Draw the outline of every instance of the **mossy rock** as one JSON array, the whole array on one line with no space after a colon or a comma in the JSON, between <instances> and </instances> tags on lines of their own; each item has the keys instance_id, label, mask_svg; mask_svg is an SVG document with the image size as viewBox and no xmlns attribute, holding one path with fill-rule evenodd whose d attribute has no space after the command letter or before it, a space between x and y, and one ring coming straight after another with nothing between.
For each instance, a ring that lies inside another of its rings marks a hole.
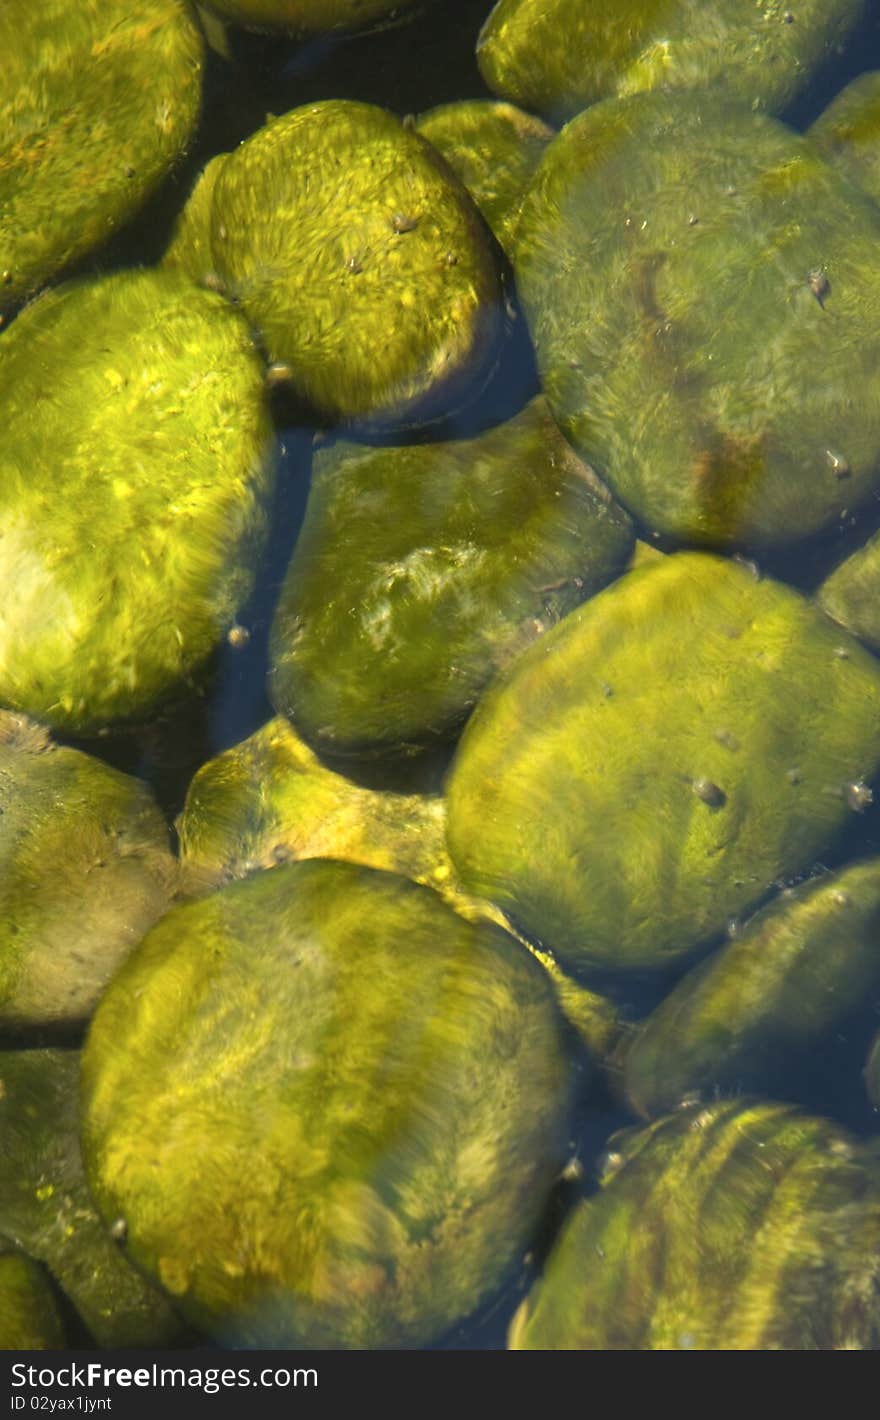
<instances>
[{"instance_id":1,"label":"mossy rock","mask_svg":"<svg viewBox=\"0 0 880 1420\"><path fill-rule=\"evenodd\" d=\"M88 1019L100 994L121 961L169 904L177 879L177 864L170 853L167 826L146 785L75 749L57 746L40 728L18 716L0 710L0 1028L79 1026Z\"/></svg>"},{"instance_id":2,"label":"mossy rock","mask_svg":"<svg viewBox=\"0 0 880 1420\"><path fill-rule=\"evenodd\" d=\"M511 104L488 100L463 100L442 105L421 115L416 122L416 129L437 148L468 190L500 245L508 255L512 254L513 240L523 195L554 131L539 119Z\"/></svg>"},{"instance_id":3,"label":"mossy rock","mask_svg":"<svg viewBox=\"0 0 880 1420\"><path fill-rule=\"evenodd\" d=\"M63 1349L66 1345L65 1331L48 1276L42 1267L24 1254L0 1240L0 1350L26 1350Z\"/></svg>"},{"instance_id":4,"label":"mossy rock","mask_svg":"<svg viewBox=\"0 0 880 1420\"><path fill-rule=\"evenodd\" d=\"M500 0L488 16L477 41L477 57L482 76L493 93L561 122L604 97L624 96L648 90L707 89L758 110L780 111L797 95L823 60L837 51L864 10L864 0L802 0L790 9L780 0L752 5L741 0L567 0Z\"/></svg>"},{"instance_id":5,"label":"mossy rock","mask_svg":"<svg viewBox=\"0 0 880 1420\"><path fill-rule=\"evenodd\" d=\"M510 1332L511 1349L640 1350L788 1350L875 1349L880 1343L880 1302L877 1279L880 1238L880 1168L853 1138L826 1120L807 1117L786 1105L738 1100L682 1109L612 1146L607 1179L598 1196L581 1203L564 1226L543 1275L519 1310Z\"/></svg>"},{"instance_id":6,"label":"mossy rock","mask_svg":"<svg viewBox=\"0 0 880 1420\"><path fill-rule=\"evenodd\" d=\"M30 1050L0 1052L0 1152L4 1161L0 1174L0 1232L46 1266L99 1346L168 1346L184 1338L184 1327L161 1294L130 1266L96 1214L84 1177L79 1141L78 1091L80 1058L79 1051Z\"/></svg>"},{"instance_id":7,"label":"mossy rock","mask_svg":"<svg viewBox=\"0 0 880 1420\"><path fill-rule=\"evenodd\" d=\"M503 913L489 903L466 894L457 879L445 845L445 802L440 796L367 789L322 764L283 717L277 717L241 743L215 757L199 769L189 787L184 808L177 821L184 891L195 894L289 861L329 858L395 873L434 889L459 914L471 922L491 922L514 933ZM610 1001L570 979L546 953L536 954L551 977L562 1011L594 1059L609 1054L619 1032L616 1012Z\"/></svg>"},{"instance_id":8,"label":"mossy rock","mask_svg":"<svg viewBox=\"0 0 880 1420\"><path fill-rule=\"evenodd\" d=\"M705 545L785 544L830 525L873 493L880 477L880 396L875 375L880 353L880 213L870 199L826 163L809 142L769 117L726 107L705 96L659 93L602 102L575 119L550 145L524 201L519 221L514 264L548 402L566 437L649 528Z\"/></svg>"},{"instance_id":9,"label":"mossy rock","mask_svg":"<svg viewBox=\"0 0 880 1420\"><path fill-rule=\"evenodd\" d=\"M98 280L68 283L28 306L1 340L0 389L0 704L73 734L90 734L110 725L145 722L164 704L200 682L250 589L266 529L265 506L274 480L273 431L264 403L262 364L239 315L216 294L196 289L182 274L154 272L125 272Z\"/></svg>"},{"instance_id":10,"label":"mossy rock","mask_svg":"<svg viewBox=\"0 0 880 1420\"><path fill-rule=\"evenodd\" d=\"M139 208L183 152L195 128L201 100L202 43L188 6L180 0L39 0L5 0L0 11L0 51L4 56L0 81L0 311L11 308L106 239Z\"/></svg>"},{"instance_id":11,"label":"mossy rock","mask_svg":"<svg viewBox=\"0 0 880 1420\"><path fill-rule=\"evenodd\" d=\"M453 737L495 673L622 568L634 542L629 519L563 439L540 397L509 421L471 439L378 448L339 444L315 458L306 517L283 585L272 630L270 695L277 710L288 715L305 737L331 755L381 752Z\"/></svg>"},{"instance_id":12,"label":"mossy rock","mask_svg":"<svg viewBox=\"0 0 880 1420\"><path fill-rule=\"evenodd\" d=\"M162 267L182 270L198 284L216 287L220 283L215 271L211 243L211 229L213 196L217 179L228 155L222 152L214 156L199 173L176 223L161 263Z\"/></svg>"},{"instance_id":13,"label":"mossy rock","mask_svg":"<svg viewBox=\"0 0 880 1420\"><path fill-rule=\"evenodd\" d=\"M622 1055L624 1094L636 1113L653 1117L675 1107L688 1095L741 1092L775 1093L781 1065L807 1062L860 1006L877 994L880 977L880 859L859 863L787 891L749 921L736 937L687 974L667 998L653 1011Z\"/></svg>"},{"instance_id":14,"label":"mossy rock","mask_svg":"<svg viewBox=\"0 0 880 1420\"><path fill-rule=\"evenodd\" d=\"M470 198L428 143L386 110L360 102L329 100L299 108L271 121L227 157L216 180L212 205L211 241L215 269L225 288L256 327L279 378L286 377L293 392L325 420L402 425L445 414L469 397L491 369L501 328L502 305L499 278L486 233Z\"/></svg>"},{"instance_id":15,"label":"mossy rock","mask_svg":"<svg viewBox=\"0 0 880 1420\"><path fill-rule=\"evenodd\" d=\"M875 650L880 651L880 533L877 533L860 548L842 561L826 578L816 593L817 602L831 617Z\"/></svg>"},{"instance_id":16,"label":"mossy rock","mask_svg":"<svg viewBox=\"0 0 880 1420\"><path fill-rule=\"evenodd\" d=\"M355 31L395 21L400 12L412 8L417 0L201 0L206 9L224 19L249 29L282 32L298 36L319 35L336 31Z\"/></svg>"},{"instance_id":17,"label":"mossy rock","mask_svg":"<svg viewBox=\"0 0 880 1420\"><path fill-rule=\"evenodd\" d=\"M570 1083L567 1053L549 983L537 963L496 928L467 924L429 891L395 875L318 860L277 868L167 913L116 977L93 1020L82 1066L84 1147L92 1192L105 1219L124 1218L128 1255L171 1293L184 1314L209 1334L240 1345L368 1348L424 1344L492 1295L524 1250L564 1155Z\"/></svg>"},{"instance_id":18,"label":"mossy rock","mask_svg":"<svg viewBox=\"0 0 880 1420\"><path fill-rule=\"evenodd\" d=\"M880 70L860 75L842 90L808 129L807 135L825 159L863 188L876 202L880 203Z\"/></svg>"},{"instance_id":19,"label":"mossy rock","mask_svg":"<svg viewBox=\"0 0 880 1420\"><path fill-rule=\"evenodd\" d=\"M628 573L541 638L487 694L463 734L452 768L447 795L449 847L465 890L495 902L520 929L554 949L565 962L603 968L661 967L681 958L761 897L775 880L808 867L848 819L880 762L880 665L799 593L768 580L758 581L740 564L700 553L679 553Z\"/></svg>"}]
</instances>

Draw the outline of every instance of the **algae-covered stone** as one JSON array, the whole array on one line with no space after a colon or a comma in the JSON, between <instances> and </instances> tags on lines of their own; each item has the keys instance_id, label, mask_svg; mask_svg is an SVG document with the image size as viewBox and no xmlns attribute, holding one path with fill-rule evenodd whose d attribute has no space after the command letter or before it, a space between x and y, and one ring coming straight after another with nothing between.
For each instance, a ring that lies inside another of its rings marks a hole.
<instances>
[{"instance_id":1,"label":"algae-covered stone","mask_svg":"<svg viewBox=\"0 0 880 1420\"><path fill-rule=\"evenodd\" d=\"M523 1251L563 1155L570 1074L549 984L539 965L499 930L465 923L431 892L397 876L324 860L279 867L167 913L116 977L93 1020L83 1062L84 1145L91 1188L105 1219L124 1218L129 1256L172 1293L183 1312L203 1330L239 1344L370 1347L419 1344L439 1334L493 1292Z\"/></svg>"},{"instance_id":2,"label":"algae-covered stone","mask_svg":"<svg viewBox=\"0 0 880 1420\"><path fill-rule=\"evenodd\" d=\"M169 851L167 827L146 785L77 750L56 745L37 726L0 710L0 1027L78 1025L87 1019L117 966L168 905L177 877L176 863Z\"/></svg>"},{"instance_id":3,"label":"algae-covered stone","mask_svg":"<svg viewBox=\"0 0 880 1420\"><path fill-rule=\"evenodd\" d=\"M832 571L817 591L817 601L831 617L876 650L880 650L880 534L876 534Z\"/></svg>"},{"instance_id":4,"label":"algae-covered stone","mask_svg":"<svg viewBox=\"0 0 880 1420\"><path fill-rule=\"evenodd\" d=\"M518 655L558 619L614 576L628 557L633 538L628 518L564 440L540 397L513 419L469 440L379 448L340 444L316 457L306 516L283 587L272 631L271 698L308 740L335 754L390 750L453 736L498 668Z\"/></svg>"},{"instance_id":5,"label":"algae-covered stone","mask_svg":"<svg viewBox=\"0 0 880 1420\"><path fill-rule=\"evenodd\" d=\"M399 13L413 6L417 0L203 0L206 9L230 21L252 29L278 31L303 36L338 31L356 30L395 19Z\"/></svg>"},{"instance_id":6,"label":"algae-covered stone","mask_svg":"<svg viewBox=\"0 0 880 1420\"><path fill-rule=\"evenodd\" d=\"M514 263L548 401L565 435L649 528L708 544L787 542L817 531L865 499L877 486L880 455L880 214L872 201L821 159L811 144L768 116L727 108L706 96L658 93L602 102L578 117L551 143L522 205Z\"/></svg>"},{"instance_id":7,"label":"algae-covered stone","mask_svg":"<svg viewBox=\"0 0 880 1420\"><path fill-rule=\"evenodd\" d=\"M780 0L749 4L748 0L499 0L486 21L477 41L477 57L484 79L492 92L561 121L605 96L623 96L651 89L706 88L759 109L779 111L793 99L825 57L836 52L865 8L863 0L802 0L790 9Z\"/></svg>"},{"instance_id":8,"label":"algae-covered stone","mask_svg":"<svg viewBox=\"0 0 880 1420\"><path fill-rule=\"evenodd\" d=\"M199 284L217 284L211 245L211 225L214 188L227 154L223 153L214 156L200 172L178 219L162 260L162 267L180 268Z\"/></svg>"},{"instance_id":9,"label":"algae-covered stone","mask_svg":"<svg viewBox=\"0 0 880 1420\"><path fill-rule=\"evenodd\" d=\"M490 921L512 933L511 925L497 907L464 893L450 862L445 840L445 802L440 796L367 789L323 765L283 717L277 717L246 740L202 765L189 786L184 809L177 821L185 892L198 892L292 860L331 858L400 874L437 891L455 911L471 922ZM593 1057L607 1056L617 1036L617 1016L610 1001L570 979L546 953L535 953L550 975L563 1013Z\"/></svg>"},{"instance_id":10,"label":"algae-covered stone","mask_svg":"<svg viewBox=\"0 0 880 1420\"><path fill-rule=\"evenodd\" d=\"M105 239L140 206L182 152L194 129L200 104L201 39L184 0L74 0L4 0L0 12L0 236L0 311L12 306Z\"/></svg>"},{"instance_id":11,"label":"algae-covered stone","mask_svg":"<svg viewBox=\"0 0 880 1420\"><path fill-rule=\"evenodd\" d=\"M66 1342L64 1329L48 1277L40 1265L0 1239L0 1350L62 1349Z\"/></svg>"},{"instance_id":12,"label":"algae-covered stone","mask_svg":"<svg viewBox=\"0 0 880 1420\"><path fill-rule=\"evenodd\" d=\"M87 734L111 723L144 720L166 701L200 679L248 593L265 530L265 505L274 477L271 424L263 400L262 365L242 319L223 299L173 272L128 272L89 282L73 282L43 296L23 312L3 338L0 394L0 703L70 732Z\"/></svg>"},{"instance_id":13,"label":"algae-covered stone","mask_svg":"<svg viewBox=\"0 0 880 1420\"><path fill-rule=\"evenodd\" d=\"M73 1305L97 1344L109 1346L165 1346L181 1338L184 1328L163 1297L129 1265L97 1215L84 1178L78 1135L78 1090L80 1055L79 1051L29 1050L0 1052L0 1221L0 1233L15 1242L34 1259L44 1263Z\"/></svg>"},{"instance_id":14,"label":"algae-covered stone","mask_svg":"<svg viewBox=\"0 0 880 1420\"><path fill-rule=\"evenodd\" d=\"M517 221L524 192L554 132L540 120L511 104L484 100L463 100L439 106L420 116L416 124L417 130L439 150L467 188L502 248L510 255Z\"/></svg>"},{"instance_id":15,"label":"algae-covered stone","mask_svg":"<svg viewBox=\"0 0 880 1420\"><path fill-rule=\"evenodd\" d=\"M880 983L880 859L860 863L787 892L754 917L732 941L691 971L652 1013L625 1052L623 1081L626 1098L639 1115L653 1116L673 1108L688 1094L741 1091L773 1092L782 1061L805 1062L852 1013L875 994Z\"/></svg>"},{"instance_id":16,"label":"algae-covered stone","mask_svg":"<svg viewBox=\"0 0 880 1420\"><path fill-rule=\"evenodd\" d=\"M487 371L500 330L500 283L487 237L472 201L428 143L386 110L359 102L330 100L296 109L271 121L226 158L216 181L212 209L212 250L218 276L258 330L270 358L287 376L294 391L324 418L347 421L406 422L444 413L461 401Z\"/></svg>"},{"instance_id":17,"label":"algae-covered stone","mask_svg":"<svg viewBox=\"0 0 880 1420\"><path fill-rule=\"evenodd\" d=\"M880 70L860 75L842 90L809 128L808 136L828 162L836 166L863 188L876 202L880 202Z\"/></svg>"},{"instance_id":18,"label":"algae-covered stone","mask_svg":"<svg viewBox=\"0 0 880 1420\"><path fill-rule=\"evenodd\" d=\"M563 1229L541 1279L521 1307L510 1331L511 1349L745 1349L875 1349L880 1343L880 1170L867 1151L830 1122L805 1116L785 1105L737 1100L686 1108L612 1145L608 1179L598 1196L580 1204Z\"/></svg>"},{"instance_id":19,"label":"algae-covered stone","mask_svg":"<svg viewBox=\"0 0 880 1420\"><path fill-rule=\"evenodd\" d=\"M758 581L740 564L700 553L680 553L628 573L541 638L487 694L464 732L448 786L448 836L452 859L467 890L496 902L518 926L574 963L622 968L662 965L680 957L758 899L776 879L810 864L844 822L880 763L880 665L800 594L768 580Z\"/></svg>"}]
</instances>

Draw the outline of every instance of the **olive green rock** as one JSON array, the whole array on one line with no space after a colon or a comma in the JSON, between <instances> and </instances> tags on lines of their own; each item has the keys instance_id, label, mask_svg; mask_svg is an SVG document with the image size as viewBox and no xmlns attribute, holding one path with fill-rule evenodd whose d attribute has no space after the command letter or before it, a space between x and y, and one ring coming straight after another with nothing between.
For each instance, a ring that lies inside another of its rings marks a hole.
<instances>
[{"instance_id":1,"label":"olive green rock","mask_svg":"<svg viewBox=\"0 0 880 1420\"><path fill-rule=\"evenodd\" d=\"M274 480L273 431L264 403L262 365L241 317L217 294L198 289L179 273L126 272L93 281L68 283L29 305L3 337L0 385L0 704L75 734L89 734L114 723L143 722L167 701L203 679L211 655L224 638L249 592L266 525L265 505Z\"/></svg>"},{"instance_id":2,"label":"olive green rock","mask_svg":"<svg viewBox=\"0 0 880 1420\"><path fill-rule=\"evenodd\" d=\"M876 650L880 650L880 534L875 534L863 546L848 557L823 581L816 594L819 605L835 620Z\"/></svg>"},{"instance_id":3,"label":"olive green rock","mask_svg":"<svg viewBox=\"0 0 880 1420\"><path fill-rule=\"evenodd\" d=\"M485 100L463 100L439 106L419 116L416 129L437 148L467 188L499 243L507 254L512 254L515 229L524 192L554 132L540 120L511 104Z\"/></svg>"},{"instance_id":4,"label":"olive green rock","mask_svg":"<svg viewBox=\"0 0 880 1420\"><path fill-rule=\"evenodd\" d=\"M194 130L200 105L202 49L199 31L184 0L28 0L4 0L0 12L0 258L0 311L10 308L97 246L137 211L183 151Z\"/></svg>"},{"instance_id":5,"label":"olive green rock","mask_svg":"<svg viewBox=\"0 0 880 1420\"><path fill-rule=\"evenodd\" d=\"M737 1100L682 1109L612 1146L606 1181L598 1196L581 1203L564 1226L543 1275L517 1313L510 1334L511 1349L603 1349L826 1350L875 1349L880 1343L880 1170L867 1151L835 1125L779 1104Z\"/></svg>"},{"instance_id":6,"label":"olive green rock","mask_svg":"<svg viewBox=\"0 0 880 1420\"><path fill-rule=\"evenodd\" d=\"M221 169L228 155L221 153L212 158L199 173L176 223L161 263L163 267L182 270L198 283L215 287L219 286L219 279L216 275L211 246L211 225L214 188Z\"/></svg>"},{"instance_id":7,"label":"olive green rock","mask_svg":"<svg viewBox=\"0 0 880 1420\"><path fill-rule=\"evenodd\" d=\"M466 923L429 891L393 874L316 860L283 866L174 909L150 933L107 990L92 1024L82 1064L84 1149L92 1192L105 1219L124 1218L128 1255L172 1294L183 1313L207 1333L241 1345L369 1348L427 1343L491 1294L522 1255L564 1153L570 1073L549 983L539 965L498 929Z\"/></svg>"},{"instance_id":8,"label":"olive green rock","mask_svg":"<svg viewBox=\"0 0 880 1420\"><path fill-rule=\"evenodd\" d=\"M169 904L177 879L177 865L170 852L166 825L146 785L77 750L56 745L40 728L18 716L0 710L0 1027L75 1026L87 1020L114 970Z\"/></svg>"},{"instance_id":9,"label":"olive green rock","mask_svg":"<svg viewBox=\"0 0 880 1420\"><path fill-rule=\"evenodd\" d=\"M27 1256L0 1240L0 1350L63 1349L66 1343L65 1332L48 1278L43 1268Z\"/></svg>"},{"instance_id":10,"label":"olive green rock","mask_svg":"<svg viewBox=\"0 0 880 1420\"><path fill-rule=\"evenodd\" d=\"M818 1050L847 1017L876 994L880 981L880 861L875 858L788 890L753 918L732 941L689 972L650 1016L623 1054L623 1086L627 1100L637 1113L653 1117L675 1107L688 1095L719 1091L774 1092L781 1063L802 1061Z\"/></svg>"},{"instance_id":11,"label":"olive green rock","mask_svg":"<svg viewBox=\"0 0 880 1420\"><path fill-rule=\"evenodd\" d=\"M357 30L395 19L400 12L412 7L417 0L203 0L205 8L224 18L248 28L284 32L301 36L322 34L327 32Z\"/></svg>"},{"instance_id":12,"label":"olive green rock","mask_svg":"<svg viewBox=\"0 0 880 1420\"><path fill-rule=\"evenodd\" d=\"M0 1217L0 1232L47 1267L99 1346L166 1346L182 1338L184 1327L160 1293L129 1265L96 1213L85 1181L78 1137L78 1094L80 1055L78 1051L30 1050L0 1052Z\"/></svg>"},{"instance_id":13,"label":"olive green rock","mask_svg":"<svg viewBox=\"0 0 880 1420\"><path fill-rule=\"evenodd\" d=\"M464 893L452 867L445 843L445 802L441 796L371 790L324 766L283 717L277 717L241 743L215 757L199 769L189 787L184 808L176 823L181 853L183 889L188 893L201 893L229 881L291 861L325 857L400 874L437 891L454 910L471 922L490 921L512 933L511 925L497 907ZM607 1056L618 1034L617 1014L611 1002L568 977L548 954L535 952L530 943L518 938L541 962L550 975L563 1013L593 1057Z\"/></svg>"},{"instance_id":14,"label":"olive green rock","mask_svg":"<svg viewBox=\"0 0 880 1420\"><path fill-rule=\"evenodd\" d=\"M523 930L573 964L618 968L662 966L686 954L762 896L775 879L809 866L868 793L864 784L880 765L880 665L800 594L768 580L758 581L741 564L700 553L679 553L628 573L546 634L490 689L464 732L453 764L447 793L448 843L464 889L494 902Z\"/></svg>"},{"instance_id":15,"label":"olive green rock","mask_svg":"<svg viewBox=\"0 0 880 1420\"><path fill-rule=\"evenodd\" d=\"M272 630L270 695L277 710L288 715L306 739L333 755L389 750L453 737L494 674L621 569L634 543L629 519L564 440L540 397L509 421L471 439L381 448L342 444L316 456L305 520L283 585Z\"/></svg>"},{"instance_id":16,"label":"olive green rock","mask_svg":"<svg viewBox=\"0 0 880 1420\"><path fill-rule=\"evenodd\" d=\"M501 328L501 289L489 241L472 201L431 146L386 110L359 102L330 100L298 108L270 122L225 158L214 188L211 231L213 259L219 279L259 332L270 359L297 395L327 420L403 424L439 415L461 403L487 374Z\"/></svg>"},{"instance_id":17,"label":"olive green rock","mask_svg":"<svg viewBox=\"0 0 880 1420\"><path fill-rule=\"evenodd\" d=\"M822 60L836 52L865 8L863 0L800 0L791 8L781 0L752 3L747 0L500 0L488 16L477 41L478 64L489 89L500 96L562 122L603 97L627 95L653 89L709 89L758 109L779 111L793 100Z\"/></svg>"},{"instance_id":18,"label":"olive green rock","mask_svg":"<svg viewBox=\"0 0 880 1420\"><path fill-rule=\"evenodd\" d=\"M695 95L658 93L600 103L571 122L549 147L521 207L514 264L548 402L564 434L648 527L704 545L788 543L832 523L875 491L880 473L880 402L876 374L880 353L880 213L870 199L820 157L811 143L772 119Z\"/></svg>"},{"instance_id":19,"label":"olive green rock","mask_svg":"<svg viewBox=\"0 0 880 1420\"><path fill-rule=\"evenodd\" d=\"M880 202L880 70L860 75L842 90L807 131L807 135L827 161L836 166L865 190L876 202Z\"/></svg>"}]
</instances>

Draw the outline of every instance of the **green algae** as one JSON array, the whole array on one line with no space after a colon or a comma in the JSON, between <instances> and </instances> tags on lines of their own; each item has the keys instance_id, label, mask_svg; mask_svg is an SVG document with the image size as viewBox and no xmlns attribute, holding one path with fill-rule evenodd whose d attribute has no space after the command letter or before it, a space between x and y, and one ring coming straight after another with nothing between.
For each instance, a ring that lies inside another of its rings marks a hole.
<instances>
[{"instance_id":1,"label":"green algae","mask_svg":"<svg viewBox=\"0 0 880 1420\"><path fill-rule=\"evenodd\" d=\"M31 304L3 337L0 394L0 704L75 734L91 734L109 725L146 721L166 702L204 681L210 657L225 637L249 591L266 529L266 505L274 477L274 437L264 402L262 365L240 316L216 294L198 290L179 273L127 272L93 281L68 283Z\"/></svg>"},{"instance_id":2,"label":"green algae","mask_svg":"<svg viewBox=\"0 0 880 1420\"><path fill-rule=\"evenodd\" d=\"M170 853L167 828L147 786L80 751L55 745L39 727L0 710L0 1026L17 1029L81 1025L88 1018L114 970L169 903L177 878L177 866Z\"/></svg>"},{"instance_id":3,"label":"green algae","mask_svg":"<svg viewBox=\"0 0 880 1420\"><path fill-rule=\"evenodd\" d=\"M306 517L281 592L272 629L270 695L277 710L288 715L305 738L331 755L381 752L453 737L497 670L511 661L575 606L610 580L621 568L633 544L629 520L561 436L540 397L512 419L471 439L373 449L344 443L316 456Z\"/></svg>"},{"instance_id":4,"label":"green algae","mask_svg":"<svg viewBox=\"0 0 880 1420\"><path fill-rule=\"evenodd\" d=\"M554 132L540 120L511 104L485 100L462 100L437 107L419 116L416 122L416 129L437 148L466 187L503 250L510 256L524 192Z\"/></svg>"},{"instance_id":5,"label":"green algae","mask_svg":"<svg viewBox=\"0 0 880 1420\"><path fill-rule=\"evenodd\" d=\"M788 890L748 922L736 937L688 974L646 1020L623 1054L623 1088L628 1102L639 1114L652 1116L673 1108L687 1095L768 1090L782 1061L802 1062L876 992L880 981L880 860L870 860Z\"/></svg>"},{"instance_id":6,"label":"green algae","mask_svg":"<svg viewBox=\"0 0 880 1420\"><path fill-rule=\"evenodd\" d=\"M880 1338L876 1251L880 1242L880 1173L872 1156L843 1130L784 1105L740 1100L687 1107L611 1144L606 1182L597 1196L579 1204L566 1223L541 1278L516 1315L508 1341L512 1349L817 1350L875 1349Z\"/></svg>"},{"instance_id":7,"label":"green algae","mask_svg":"<svg viewBox=\"0 0 880 1420\"><path fill-rule=\"evenodd\" d=\"M522 1253L564 1154L570 1074L550 985L539 965L499 930L464 922L429 891L395 875L315 860L283 866L172 910L145 939L106 992L91 1026L83 1063L84 1149L92 1192L105 1219L125 1218L127 1252L202 1330L240 1345L367 1347L417 1345L437 1336L493 1292Z\"/></svg>"},{"instance_id":8,"label":"green algae","mask_svg":"<svg viewBox=\"0 0 880 1420\"><path fill-rule=\"evenodd\" d=\"M851 815L853 794L880 766L880 665L801 595L725 559L683 552L636 569L572 613L519 659L489 691L464 731L446 789L450 855L466 890L496 903L520 930L554 950L566 964L617 969L663 966L682 957L761 897L775 880L810 865Z\"/></svg>"},{"instance_id":9,"label":"green algae","mask_svg":"<svg viewBox=\"0 0 880 1420\"><path fill-rule=\"evenodd\" d=\"M452 866L445 843L445 802L440 796L367 789L322 764L283 717L277 717L247 739L204 764L194 776L177 823L184 892L202 893L226 882L293 861L324 857L400 874L433 889L468 922L491 922L516 936L504 914L489 903L465 894ZM518 938L550 974L561 1010L593 1058L608 1056L618 1034L617 1016L611 1002L568 977L548 953L536 952L530 943Z\"/></svg>"},{"instance_id":10,"label":"green algae","mask_svg":"<svg viewBox=\"0 0 880 1420\"><path fill-rule=\"evenodd\" d=\"M661 94L603 102L576 118L550 146L523 203L514 263L547 400L566 437L648 527L703 544L786 543L828 526L876 490L880 457L880 406L875 375L880 351L880 214L870 200L820 158L812 144L768 117L726 107L705 96Z\"/></svg>"},{"instance_id":11,"label":"green algae","mask_svg":"<svg viewBox=\"0 0 880 1420\"><path fill-rule=\"evenodd\" d=\"M64 1328L47 1275L40 1265L0 1239L0 1350L62 1349L66 1343Z\"/></svg>"},{"instance_id":12,"label":"green algae","mask_svg":"<svg viewBox=\"0 0 880 1420\"><path fill-rule=\"evenodd\" d=\"M875 650L880 650L880 534L875 534L859 549L843 560L825 579L817 591L816 598L819 604L828 614Z\"/></svg>"},{"instance_id":13,"label":"green algae","mask_svg":"<svg viewBox=\"0 0 880 1420\"><path fill-rule=\"evenodd\" d=\"M130 1266L98 1217L85 1180L80 1150L78 1096L80 1057L79 1051L28 1050L0 1052L0 1152L4 1161L0 1176L0 1233L16 1241L31 1258L43 1263L70 1301L98 1346L166 1346L180 1340L185 1329L161 1295Z\"/></svg>"},{"instance_id":14,"label":"green algae","mask_svg":"<svg viewBox=\"0 0 880 1420\"><path fill-rule=\"evenodd\" d=\"M880 72L869 72L859 76L838 93L834 99L807 130L807 136L826 160L837 167L867 192L876 202L880 203Z\"/></svg>"},{"instance_id":15,"label":"green algae","mask_svg":"<svg viewBox=\"0 0 880 1420\"><path fill-rule=\"evenodd\" d=\"M477 57L484 79L493 93L561 122L602 98L651 90L706 89L760 110L781 111L802 89L822 60L843 42L865 8L861 0L801 0L791 8L780 0L746 3L740 0L561 0L499 0L487 18L477 41Z\"/></svg>"},{"instance_id":16,"label":"green algae","mask_svg":"<svg viewBox=\"0 0 880 1420\"><path fill-rule=\"evenodd\" d=\"M333 421L396 424L438 417L464 401L490 369L501 327L501 292L492 251L473 203L429 144L389 112L365 103L329 100L300 108L274 119L225 158L213 190L211 240L215 269L224 287L255 326L277 372L320 417Z\"/></svg>"},{"instance_id":17,"label":"green algae","mask_svg":"<svg viewBox=\"0 0 880 1420\"><path fill-rule=\"evenodd\" d=\"M182 153L196 126L201 96L201 40L187 5L176 0L67 0L5 0L0 11L0 255L0 312L11 308L106 239L139 208Z\"/></svg>"}]
</instances>

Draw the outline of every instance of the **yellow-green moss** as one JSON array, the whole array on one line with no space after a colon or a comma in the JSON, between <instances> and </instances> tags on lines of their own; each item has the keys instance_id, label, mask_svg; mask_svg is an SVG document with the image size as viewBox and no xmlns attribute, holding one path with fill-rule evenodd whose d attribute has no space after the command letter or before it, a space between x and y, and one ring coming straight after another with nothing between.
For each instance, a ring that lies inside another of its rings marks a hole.
<instances>
[{"instance_id":1,"label":"yellow-green moss","mask_svg":"<svg viewBox=\"0 0 880 1420\"><path fill-rule=\"evenodd\" d=\"M448 785L448 841L464 888L497 904L519 927L557 951L564 961L614 968L658 966L681 957L761 896L778 877L808 866L853 812L846 786L869 780L880 764L880 665L802 596L729 560L683 552L631 572L572 613L523 655L481 701L460 742Z\"/></svg>"}]
</instances>

